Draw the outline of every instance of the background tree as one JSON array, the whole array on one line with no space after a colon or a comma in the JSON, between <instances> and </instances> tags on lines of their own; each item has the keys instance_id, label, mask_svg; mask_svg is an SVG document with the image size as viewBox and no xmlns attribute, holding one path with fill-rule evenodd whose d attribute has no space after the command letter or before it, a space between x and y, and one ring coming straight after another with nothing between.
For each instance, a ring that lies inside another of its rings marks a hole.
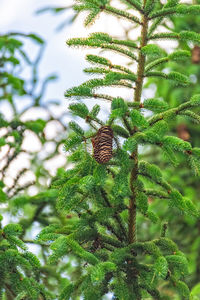
<instances>
[{"instance_id":1,"label":"background tree","mask_svg":"<svg viewBox=\"0 0 200 300\"><path fill-rule=\"evenodd\" d=\"M35 226L40 228L61 219L55 209L56 191L50 191L48 187L48 180L53 176L46 166L51 159L60 155L67 128L63 118L66 113L62 113L57 119L51 112L51 107L59 104L51 101L44 103L43 99L47 84L57 78L53 73L42 82L39 77L38 68L44 49L44 41L38 35L13 32L0 37L1 73L0 85L1 89L1 100L8 104L5 112L0 118L1 134L0 142L1 150L1 172L0 191L3 216L12 223L1 228L1 240L0 244L1 252L1 296L8 299L49 299L53 297L50 293L51 287L55 284L51 280L58 282L59 275L49 267L45 265L46 257L46 251L45 246L40 247L39 257L44 266L43 268L38 258L28 251L34 243L32 236L35 231ZM24 52L24 41L29 40L38 44L38 53L35 60L31 60L28 53ZM39 144L41 151L32 151L31 147L27 147L27 139L31 137L34 142ZM55 136L49 138L47 126L56 126ZM26 67L29 71L29 80L25 80L22 72ZM24 99L28 100L28 105L21 108L18 103ZM44 119L33 117L35 109L37 111L36 116L43 111ZM50 152L45 151L49 143L53 144ZM33 187L36 192L36 196L31 196ZM48 283L48 272L53 274Z\"/></svg>"},{"instance_id":2,"label":"background tree","mask_svg":"<svg viewBox=\"0 0 200 300\"><path fill-rule=\"evenodd\" d=\"M114 64L104 58L94 55L87 55L88 61L99 64L97 68L86 69L85 71L91 73L105 74L105 76L88 82L67 92L67 96L91 97L95 99L102 98L112 101L111 110L106 122L97 118L100 108L97 104L91 110L83 103L72 103L69 108L75 115L85 120L88 126L84 132L74 121L68 124L74 132L67 140L66 149L72 149L72 154L67 161L75 166L68 170L60 169L52 184L53 190L47 190L38 179L35 184L41 192L35 198L23 193L27 187L13 188L9 196L9 210L23 209L28 217L20 221L23 229L10 224L2 230L2 263L3 269L2 292L6 291L4 297L13 299L17 294L17 299L57 298L58 292L60 299L77 298L82 294L86 299L101 298L110 290L117 299L141 299L145 297L156 299L189 299L189 292L182 280L187 272L186 259L173 242L166 238L166 224L161 225L160 220L153 226L151 221L156 222L156 213L162 221L167 219L169 226L168 236L180 243L179 235L173 233L180 223L186 222L195 226L196 220L179 214L177 221L173 215L177 215L177 207L188 215L192 214L199 217L199 213L189 200L181 196L175 188L179 188L185 194L178 175L175 180L170 176L174 168L161 172L154 164L170 168L165 159L151 155L151 151L164 152L168 158L172 157L176 164L180 161L184 162L184 167L179 167L180 171L185 169L185 156L197 171L199 150L182 141L171 136L176 135L174 117L183 114L197 120L199 116L188 110L199 105L199 96L195 96L188 102L189 97L195 95L194 86L188 94L187 101L183 106L182 101L170 103L171 109L167 108L168 97L162 95L164 99L146 99L141 103L125 101L121 98L114 98L109 95L97 94L95 88L103 86L118 86L133 89L138 101L141 95L142 77L138 80L142 65L133 51L139 52L139 60L146 60L146 68L156 68L156 72L148 72L146 76L157 76L175 81L182 85L189 83L188 79L177 72L181 67L176 61L188 58L188 63L191 67L190 51L180 51L187 46L185 40L199 41L199 36L189 32L180 33L178 26L174 33L156 35L152 38L180 38L181 42L177 51L169 55L157 46L137 46L145 41L140 36L135 41L114 39L105 34L93 34L88 40L80 39L69 41L69 43L81 44L119 52L130 58L130 63L136 62L133 68ZM144 7L138 2L131 0L128 6L130 14L111 6L107 3L103 6L96 1L84 1L84 5L74 8L91 10L87 23L102 10L135 22L141 27L141 21L133 17L133 7L143 15L143 31L145 18L150 23L156 18L150 30L159 24L167 26L161 16L176 13L198 13L199 6L178 5L174 2L168 2L164 8L162 4L147 2ZM35 243L41 245L42 267L33 255L27 252L23 243L25 230L30 226L34 227L37 221L44 227ZM113 153L113 157L106 165L101 165L102 152L100 128L107 124L113 129L116 147ZM135 204L137 204L138 242L135 242L134 223ZM35 154L35 160L32 160L32 166L43 166L43 161ZM53 253L48 259L51 264L46 263L49 241L54 241L51 246ZM164 83L169 86L163 79L157 81L155 77L153 83L157 83L159 92ZM153 111L152 118L144 117L139 111L146 112ZM91 138L93 138L94 152L97 163L91 155ZM174 90L185 94L186 88L176 86ZM51 178L51 174L39 172L38 177ZM167 75L161 64L166 63L171 72ZM139 157L136 150L138 143L144 145L141 152L139 148ZM19 125L35 132L34 127L27 127L23 122ZM139 65L138 74L133 73L135 65ZM64 276L67 274L74 283L70 283ZM6 201L5 187L1 197ZM31 216L33 212L31 205L35 206L35 216ZM168 209L166 203L176 207ZM42 124L41 120L37 121L34 125ZM190 250L188 245L181 250ZM44 145L46 137L42 135ZM64 261L59 259L65 255ZM176 17L173 22L181 19ZM169 131L170 136L164 136ZM155 183L161 186L155 188ZM191 193L186 193L191 199ZM176 152L176 159L172 150ZM177 155L177 151L183 152ZM15 256L20 258L14 260ZM47 290L52 291L51 295Z\"/></svg>"}]
</instances>

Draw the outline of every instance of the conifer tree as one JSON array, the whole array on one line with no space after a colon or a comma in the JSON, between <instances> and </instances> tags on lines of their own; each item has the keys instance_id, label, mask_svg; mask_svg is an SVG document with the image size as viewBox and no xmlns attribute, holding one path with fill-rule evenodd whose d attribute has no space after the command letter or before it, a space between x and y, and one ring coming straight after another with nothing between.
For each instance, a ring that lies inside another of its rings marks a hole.
<instances>
[{"instance_id":1,"label":"conifer tree","mask_svg":"<svg viewBox=\"0 0 200 300\"><path fill-rule=\"evenodd\" d=\"M52 184L53 189L59 189L57 209L70 214L73 219L73 226L54 227L45 228L38 237L39 242L52 241L51 248L53 252L49 260L54 263L67 254L77 258L82 267L80 272L80 264L75 279L65 286L59 299L75 299L81 295L86 299L101 299L110 291L113 295L113 299L170 299L169 290L173 291L173 298L189 299L189 290L184 281L188 271L186 258L173 241L166 237L166 224L160 225L160 233L157 232L152 240L138 240L137 235L137 216L147 218L152 222L160 224L159 218L148 201L149 195L159 199L162 210L162 202L167 202L170 210L173 206L183 213L199 218L199 212L191 200L185 197L173 186L165 180L164 173L157 165L141 160L140 145L146 146L151 145L159 149L174 164L182 156L194 170L199 170L199 148L194 147L188 142L169 134L170 123L180 115L194 114L193 109L200 105L200 94L193 94L187 101L176 106L169 107L165 101L158 98L142 99L141 97L145 78L159 78L170 81L172 85L186 86L190 84L190 79L184 73L159 71L159 67L171 61L178 63L191 56L191 51L179 49L168 55L154 40L164 40L191 41L196 43L200 42L200 35L192 31L171 32L169 28L160 34L159 27L171 15L199 14L200 5L179 4L178 1L169 1L164 5L154 1L120 0L125 6L121 9L108 1L92 0L79 0L74 7L77 11L89 11L84 24L90 25L100 13L105 12L139 25L142 32L136 41L114 38L104 33L93 33L87 38L73 38L66 43L70 46L81 46L111 51L127 57L136 64L136 70L114 63L102 56L88 54L86 58L95 66L85 69L87 73L100 75L100 77L92 79L66 92L66 97L80 100L70 104L69 108L73 114L84 120L90 127L84 131L76 121L69 124L72 131L66 142L65 149L70 152L69 160L74 166L65 172L59 171ZM91 110L80 99L102 99L110 102L111 106L107 120L103 121L98 117L101 107L95 104ZM120 98L96 91L103 87L124 87L133 90L133 100ZM116 148L110 151L111 139L115 140ZM146 117L145 111L152 111L152 117ZM94 149L94 156L90 152L92 142ZM148 232L148 227L142 229ZM114 133L109 135L108 131Z\"/></svg>"},{"instance_id":2,"label":"conifer tree","mask_svg":"<svg viewBox=\"0 0 200 300\"><path fill-rule=\"evenodd\" d=\"M44 39L32 33L28 34L15 32L11 32L0 36L0 87L1 91L0 98L1 103L0 126L0 203L1 207L0 226L0 299L6 300L17 299L31 300L54 299L55 293L54 288L61 280L57 270L52 266L45 265L46 255L46 245L40 245L38 251L39 257L29 251L35 243L31 236L35 229L35 225L42 227L58 221L62 223L62 219L55 210L55 203L57 195L55 190L49 191L46 183L52 176L45 167L45 163L59 154L59 147L63 142L63 133L66 129L62 116L55 117L51 112L52 101L43 102L46 86L57 77L52 74L41 80L38 74L38 68L44 48ZM29 134L36 137L44 149L49 142L53 142L55 147L52 153L46 153L41 158L41 152L25 149L24 144ZM62 129L61 135L57 134L57 140L51 140L46 135L46 127L55 121ZM37 52L36 58L32 59L24 48L24 41L28 42ZM32 118L32 109L39 109L46 112L47 119ZM16 170L15 162L24 156L27 161L26 167L22 166ZM29 70L30 78L24 78L23 69ZM35 196L30 193L29 187L39 191ZM29 100L23 107L19 105L25 98ZM2 103L7 105L2 110ZM25 114L29 115L24 119Z\"/></svg>"},{"instance_id":3,"label":"conifer tree","mask_svg":"<svg viewBox=\"0 0 200 300\"><path fill-rule=\"evenodd\" d=\"M198 86L191 83L193 70L184 66L186 59L191 62L191 41L197 46L200 38L194 25L183 29L184 20L198 19L200 6L183 4L170 0L164 5L155 1L119 0L120 6L108 0L78 0L75 6L76 15L85 10L89 12L85 22L88 26L103 12L126 20L141 29L141 34L134 40L112 37L104 33L94 33L85 39L71 39L67 45L101 49L122 55L129 59L130 65L115 64L103 56L87 54L86 58L93 66L84 70L87 73L100 76L67 91L66 97L80 100L70 103L69 108L77 120L69 123L70 133L65 146L68 156L69 169L59 169L56 176L52 181L50 190L40 184L40 177L52 177L45 170L42 162L35 153L31 162L36 167L36 185L40 193L35 196L28 195L26 186L19 186L18 181L26 170L19 174L15 183L10 190L5 189L3 177L0 183L1 202L9 204L9 211L13 213L20 209L25 213L19 224L11 224L1 227L0 252L0 286L2 299L61 299L106 299L106 294L111 292L113 299L198 299L193 295L198 294L198 284L191 294L187 285L188 280L188 261L174 241L180 243L181 238L171 231L167 234L166 216L170 226L176 229L182 224L190 226L199 222L199 209L191 200L195 200L178 181L180 173L178 167L179 162L192 172L199 173L199 143L189 143L176 134L176 121L180 118L185 119L198 121L198 108L200 104L200 97ZM30 130L36 133L44 146L47 141L43 130L48 122L41 120L22 122L14 100L15 95L21 96L28 95L24 80L13 71L19 63L17 51L29 61L22 49L22 44L16 36L1 36L0 50L3 55L0 84L3 89L2 100L7 99L14 111L13 122L8 122L2 114L1 129L8 128L9 132L0 139L0 147L10 146L8 165L15 159L12 152L17 156L22 152L21 146L25 131ZM28 241L41 246L40 260L27 250L25 234L33 227L36 221L43 229L35 241ZM96 90L107 87L112 88L124 87L133 93L133 98L114 97ZM158 88L155 98L142 98L145 82L157 84ZM170 39L179 41L178 48L170 54L159 46L159 41L164 40L167 48ZM106 120L99 117L103 105L94 104L99 99L111 104ZM145 154L147 149L154 149L164 156L153 159ZM33 106L40 107L43 92L39 95L33 95ZM92 110L85 103L84 98L94 103ZM57 154L62 138L49 158ZM42 43L41 39L32 34L27 37ZM10 74L6 66L9 62L14 67ZM168 26L168 18L176 25L173 29ZM81 119L86 123L88 127L81 128ZM169 177L177 171L176 181ZM160 34L160 28L165 28L166 32ZM11 135L15 139L12 144L9 139ZM187 187L191 187L191 181L187 180ZM170 170L167 160L172 163ZM51 255L49 256L49 242Z\"/></svg>"}]
</instances>

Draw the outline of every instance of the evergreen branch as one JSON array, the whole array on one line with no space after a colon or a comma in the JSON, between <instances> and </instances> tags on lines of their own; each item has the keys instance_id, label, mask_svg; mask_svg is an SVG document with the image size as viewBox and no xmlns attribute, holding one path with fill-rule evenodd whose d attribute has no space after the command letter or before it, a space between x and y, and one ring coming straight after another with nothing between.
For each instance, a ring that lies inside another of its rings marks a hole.
<instances>
[{"instance_id":1,"label":"evergreen branch","mask_svg":"<svg viewBox=\"0 0 200 300\"><path fill-rule=\"evenodd\" d=\"M123 66L117 65L113 64L115 65L111 65L110 68L113 69L111 68L116 69L122 71L133 76L136 76L134 72L133 72L129 69Z\"/></svg>"},{"instance_id":2,"label":"evergreen branch","mask_svg":"<svg viewBox=\"0 0 200 300\"><path fill-rule=\"evenodd\" d=\"M124 55L131 59L134 59L132 60L138 61L137 57L131 52L127 50L121 48L114 45L112 45L102 44L101 47L103 49L112 50L116 52Z\"/></svg>"},{"instance_id":3,"label":"evergreen branch","mask_svg":"<svg viewBox=\"0 0 200 300\"><path fill-rule=\"evenodd\" d=\"M93 121L97 123L102 126L106 125L99 119L99 118L91 116L92 115L89 115L87 116L85 121L87 122L85 123L91 123L89 122ZM85 138L86 141L88 139L91 138L91 135L90 137Z\"/></svg>"},{"instance_id":4,"label":"evergreen branch","mask_svg":"<svg viewBox=\"0 0 200 300\"><path fill-rule=\"evenodd\" d=\"M119 232L113 228L114 227L110 224L111 223L107 221L101 222L103 221L98 221L99 224L103 226L106 226L109 231L114 235L115 235L118 240L122 243L123 243L123 239Z\"/></svg>"},{"instance_id":5,"label":"evergreen branch","mask_svg":"<svg viewBox=\"0 0 200 300\"><path fill-rule=\"evenodd\" d=\"M147 189L143 191L146 195L151 196L155 196L157 198L165 199L169 199L169 197L168 193L163 192L163 191L151 189Z\"/></svg>"},{"instance_id":6,"label":"evergreen branch","mask_svg":"<svg viewBox=\"0 0 200 300\"><path fill-rule=\"evenodd\" d=\"M135 0L123 0L132 6L137 10L142 13L144 12L144 11L139 1Z\"/></svg>"},{"instance_id":7,"label":"evergreen branch","mask_svg":"<svg viewBox=\"0 0 200 300\"><path fill-rule=\"evenodd\" d=\"M128 131L129 131L129 132L131 136L134 132L134 129L132 129L128 119L127 120L126 116L124 116L123 119L124 124Z\"/></svg>"},{"instance_id":8,"label":"evergreen branch","mask_svg":"<svg viewBox=\"0 0 200 300\"><path fill-rule=\"evenodd\" d=\"M109 232L110 231L122 244L123 240L121 237L121 236L110 223L108 220L103 221L99 220L97 220L98 223L103 226L106 226ZM91 210L87 209L86 212L92 216L93 214Z\"/></svg>"},{"instance_id":9,"label":"evergreen branch","mask_svg":"<svg viewBox=\"0 0 200 300\"><path fill-rule=\"evenodd\" d=\"M179 115L183 115L188 117L192 119L193 121L194 122L198 124L200 124L200 116L193 112L189 110L185 110L180 112L179 111Z\"/></svg>"},{"instance_id":10,"label":"evergreen branch","mask_svg":"<svg viewBox=\"0 0 200 300\"><path fill-rule=\"evenodd\" d=\"M133 88L132 84L128 83L124 80L118 79L120 80L118 80L114 78L116 76L111 76L113 77L102 79L92 79L77 87L74 87L66 91L65 96L65 97L70 98L74 97L77 98L97 98L97 94L92 91L94 90L101 87L109 86L124 87L132 89ZM108 99L105 100L110 100L109 96Z\"/></svg>"},{"instance_id":11,"label":"evergreen branch","mask_svg":"<svg viewBox=\"0 0 200 300\"><path fill-rule=\"evenodd\" d=\"M198 15L200 12L200 5L188 5L180 4L180 5L172 7L164 8L155 12L151 13L149 17L149 19L155 19L153 18L163 17L168 15L179 14L187 14Z\"/></svg>"},{"instance_id":12,"label":"evergreen branch","mask_svg":"<svg viewBox=\"0 0 200 300\"><path fill-rule=\"evenodd\" d=\"M178 15L179 14L191 14L192 16L196 15L199 16L200 12L200 5L193 5L182 4L178 5L176 9Z\"/></svg>"},{"instance_id":13,"label":"evergreen branch","mask_svg":"<svg viewBox=\"0 0 200 300\"><path fill-rule=\"evenodd\" d=\"M169 61L169 58L167 57L163 57L165 58L160 58L148 64L145 69L145 72L147 72L154 68L155 67L159 66L161 64Z\"/></svg>"},{"instance_id":14,"label":"evergreen branch","mask_svg":"<svg viewBox=\"0 0 200 300\"><path fill-rule=\"evenodd\" d=\"M160 16L162 17L157 17L150 27L148 34L148 37L151 38L152 34L158 26L162 21L164 16ZM168 1L163 7L162 9L164 10L165 9L171 8L176 6L178 2L179 1Z\"/></svg>"},{"instance_id":15,"label":"evergreen branch","mask_svg":"<svg viewBox=\"0 0 200 300\"><path fill-rule=\"evenodd\" d=\"M115 15L126 19L132 22L139 24L141 24L140 20L136 17L126 12L127 11L120 10L114 7L107 5L105 5L104 10L107 12L111 13Z\"/></svg>"},{"instance_id":16,"label":"evergreen branch","mask_svg":"<svg viewBox=\"0 0 200 300\"><path fill-rule=\"evenodd\" d=\"M175 13L176 15L177 11L177 7L176 6L174 7L164 8L160 10L153 12L149 15L149 19L151 20L155 18L163 17L169 15L173 15Z\"/></svg>"},{"instance_id":17,"label":"evergreen branch","mask_svg":"<svg viewBox=\"0 0 200 300\"><path fill-rule=\"evenodd\" d=\"M94 68L89 67L91 68L86 68L83 70L85 73L94 74L106 74L110 72L110 70L108 69L96 67Z\"/></svg>"},{"instance_id":18,"label":"evergreen branch","mask_svg":"<svg viewBox=\"0 0 200 300\"><path fill-rule=\"evenodd\" d=\"M148 39L151 39L153 32L157 29L158 25L162 22L163 18L161 17L159 18L158 18L154 21L150 27L149 31L148 32Z\"/></svg>"},{"instance_id":19,"label":"evergreen branch","mask_svg":"<svg viewBox=\"0 0 200 300\"><path fill-rule=\"evenodd\" d=\"M151 35L149 38L149 40L162 39L178 39L180 38L180 34L176 33L172 33L168 32L170 33L166 32L168 33L162 33Z\"/></svg>"},{"instance_id":20,"label":"evergreen branch","mask_svg":"<svg viewBox=\"0 0 200 300\"><path fill-rule=\"evenodd\" d=\"M126 105L127 103L128 107L133 107L131 108L138 109L143 108L143 104L138 102L130 102L126 101Z\"/></svg>"},{"instance_id":21,"label":"evergreen branch","mask_svg":"<svg viewBox=\"0 0 200 300\"><path fill-rule=\"evenodd\" d=\"M125 46L129 48L138 49L138 47L136 43L131 40L124 40L112 39L112 43L115 44Z\"/></svg>"},{"instance_id":22,"label":"evergreen branch","mask_svg":"<svg viewBox=\"0 0 200 300\"><path fill-rule=\"evenodd\" d=\"M171 185L170 185L164 180L159 180L161 181L154 179L156 178L152 179L152 177L150 175L143 172L138 172L138 176L139 175L143 176L147 178L151 181L153 180L155 183L159 185L163 188L169 193L167 194L170 194L172 189Z\"/></svg>"},{"instance_id":23,"label":"evergreen branch","mask_svg":"<svg viewBox=\"0 0 200 300\"><path fill-rule=\"evenodd\" d=\"M93 93L93 97L97 99L97 98L102 99L109 100L107 101L113 102L111 101L115 98L114 97L107 95L103 94L99 94L95 93L94 95Z\"/></svg>"},{"instance_id":24,"label":"evergreen branch","mask_svg":"<svg viewBox=\"0 0 200 300\"><path fill-rule=\"evenodd\" d=\"M174 81L178 84L185 86L189 85L190 82L188 77L178 72L170 72L169 74L162 72L156 71L152 71L154 72L149 72L145 74L145 77L160 77L165 79Z\"/></svg>"},{"instance_id":25,"label":"evergreen branch","mask_svg":"<svg viewBox=\"0 0 200 300\"><path fill-rule=\"evenodd\" d=\"M89 39L80 38L76 38L68 40L67 43L70 46L86 46L95 48L99 48L107 50L111 50L124 55L133 60L137 61L137 58L132 52L121 47L119 47L113 44L117 44L117 40L115 40L113 41L112 39L107 42L107 44L105 40L98 40L100 39L90 37Z\"/></svg>"},{"instance_id":26,"label":"evergreen branch","mask_svg":"<svg viewBox=\"0 0 200 300\"><path fill-rule=\"evenodd\" d=\"M149 40L156 39L175 39L183 41L192 41L198 43L200 42L200 34L192 31L182 31L179 33L170 33L172 32L167 33L163 33L152 35L153 36L149 37Z\"/></svg>"},{"instance_id":27,"label":"evergreen branch","mask_svg":"<svg viewBox=\"0 0 200 300\"><path fill-rule=\"evenodd\" d=\"M100 235L102 241L104 242L102 243L106 243L109 244L114 247L121 248L125 245L124 244L120 242L116 239L110 237L110 236L103 234Z\"/></svg>"},{"instance_id":28,"label":"evergreen branch","mask_svg":"<svg viewBox=\"0 0 200 300\"><path fill-rule=\"evenodd\" d=\"M145 284L141 284L140 287L140 288L145 290L154 298L152 299L161 300L162 298L159 291L156 289L151 289L147 286Z\"/></svg>"},{"instance_id":29,"label":"evergreen branch","mask_svg":"<svg viewBox=\"0 0 200 300\"><path fill-rule=\"evenodd\" d=\"M178 115L179 114L185 110L188 110L186 109L200 106L200 95L196 95L192 97L191 100L184 103L175 108L170 109L162 113L156 115L152 117L148 120L150 126L161 120L162 120L170 114Z\"/></svg>"},{"instance_id":30,"label":"evergreen branch","mask_svg":"<svg viewBox=\"0 0 200 300\"><path fill-rule=\"evenodd\" d=\"M114 65L109 68L110 69L96 67L94 68L85 68L84 71L85 73L96 74L107 74L105 78L106 82L108 80L110 81L112 78L112 81L128 80L134 82L136 81L136 76L134 73L127 69L121 66L115 65ZM115 72L110 70L112 68L114 68L123 71L124 73L119 72Z\"/></svg>"},{"instance_id":31,"label":"evergreen branch","mask_svg":"<svg viewBox=\"0 0 200 300\"><path fill-rule=\"evenodd\" d=\"M116 214L115 213L114 217L116 220L123 234L123 235L125 239L127 235L126 230L123 225L122 222L121 218ZM105 191L101 188L101 194L107 206L111 208L112 207L109 201Z\"/></svg>"}]
</instances>

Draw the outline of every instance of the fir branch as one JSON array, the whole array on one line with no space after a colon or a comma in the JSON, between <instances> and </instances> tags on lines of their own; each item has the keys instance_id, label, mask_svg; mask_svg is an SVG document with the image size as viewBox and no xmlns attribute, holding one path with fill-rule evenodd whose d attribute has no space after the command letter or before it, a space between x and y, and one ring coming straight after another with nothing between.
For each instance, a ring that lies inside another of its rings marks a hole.
<instances>
[{"instance_id":1,"label":"fir branch","mask_svg":"<svg viewBox=\"0 0 200 300\"><path fill-rule=\"evenodd\" d=\"M176 33L166 32L168 33L160 33L152 35L149 37L149 40L164 39L178 39L180 38L180 34Z\"/></svg>"},{"instance_id":2,"label":"fir branch","mask_svg":"<svg viewBox=\"0 0 200 300\"><path fill-rule=\"evenodd\" d=\"M137 24L141 24L140 20L136 17L126 12L127 11L120 10L116 8L109 5L104 5L106 6L102 9L104 10L105 10L105 11L120 17L127 19L129 21L133 22Z\"/></svg>"},{"instance_id":3,"label":"fir branch","mask_svg":"<svg viewBox=\"0 0 200 300\"><path fill-rule=\"evenodd\" d=\"M126 230L123 225L122 222L121 218L116 214L115 213L114 217L116 220L120 228L124 238L125 239L127 235ZM112 207L107 196L105 191L101 188L101 194L105 202L108 207Z\"/></svg>"},{"instance_id":4,"label":"fir branch","mask_svg":"<svg viewBox=\"0 0 200 300\"><path fill-rule=\"evenodd\" d=\"M131 5L132 6L137 10L142 13L144 12L144 11L140 3L140 1L134 0L126 0L124 1Z\"/></svg>"},{"instance_id":5,"label":"fir branch","mask_svg":"<svg viewBox=\"0 0 200 300\"><path fill-rule=\"evenodd\" d=\"M158 18L154 21L150 27L149 31L148 32L148 39L150 40L154 31L157 29L158 25L162 22L163 18L161 17L159 18Z\"/></svg>"},{"instance_id":6,"label":"fir branch","mask_svg":"<svg viewBox=\"0 0 200 300\"><path fill-rule=\"evenodd\" d=\"M109 66L112 70L112 68L118 70L119 70L126 73L131 75L135 77L136 76L134 72L133 72L129 69L123 66L119 65L114 65L116 64L112 65L112 64Z\"/></svg>"},{"instance_id":7,"label":"fir branch","mask_svg":"<svg viewBox=\"0 0 200 300\"><path fill-rule=\"evenodd\" d=\"M153 180L156 184L158 184L159 185L167 191L169 195L171 193L172 189L171 185L166 182L165 180L161 180L161 181L156 179L155 177ZM151 181L152 181L152 177L148 174L140 171L141 172L137 172L139 173L137 174L143 176L147 178Z\"/></svg>"},{"instance_id":8,"label":"fir branch","mask_svg":"<svg viewBox=\"0 0 200 300\"><path fill-rule=\"evenodd\" d=\"M134 129L132 129L130 124L129 121L125 115L123 118L123 120L124 124L128 131L129 131L129 132L131 136L134 132Z\"/></svg>"},{"instance_id":9,"label":"fir branch","mask_svg":"<svg viewBox=\"0 0 200 300\"><path fill-rule=\"evenodd\" d=\"M132 60L138 61L137 57L130 51L124 49L120 47L113 45L102 44L101 47L103 49L111 50L124 55L131 59L134 59Z\"/></svg>"},{"instance_id":10,"label":"fir branch","mask_svg":"<svg viewBox=\"0 0 200 300\"><path fill-rule=\"evenodd\" d=\"M108 100L108 101L112 102L114 98L113 97L108 95L95 93L94 95L93 93L93 97L97 99L101 99Z\"/></svg>"},{"instance_id":11,"label":"fir branch","mask_svg":"<svg viewBox=\"0 0 200 300\"><path fill-rule=\"evenodd\" d=\"M176 15L177 11L177 7L171 7L169 8L164 8L155 12L151 13L149 16L149 18L150 20L156 18L163 17L169 15L173 15L175 13Z\"/></svg>"},{"instance_id":12,"label":"fir branch","mask_svg":"<svg viewBox=\"0 0 200 300\"><path fill-rule=\"evenodd\" d=\"M143 191L146 195L151 196L155 196L153 197L164 199L168 199L170 198L168 193L163 192L163 191L151 189L147 189Z\"/></svg>"},{"instance_id":13,"label":"fir branch","mask_svg":"<svg viewBox=\"0 0 200 300\"><path fill-rule=\"evenodd\" d=\"M130 51L116 45L114 44L117 44L117 40L112 40L112 39L107 42L104 40L99 40L96 38L94 38L90 37L88 41L88 39L81 38L77 38L71 39L67 41L68 46L84 46L96 48L100 48L106 50L111 50L120 54L122 54L126 56L130 59L132 59L136 61L138 61L137 57Z\"/></svg>"},{"instance_id":14,"label":"fir branch","mask_svg":"<svg viewBox=\"0 0 200 300\"><path fill-rule=\"evenodd\" d=\"M165 79L174 81L177 84L185 86L189 85L190 81L188 77L178 72L171 72L168 74L163 72L157 71L150 71L152 72L147 72L145 75L145 77L160 77Z\"/></svg>"},{"instance_id":15,"label":"fir branch","mask_svg":"<svg viewBox=\"0 0 200 300\"><path fill-rule=\"evenodd\" d=\"M160 58L148 64L145 69L145 72L147 72L156 67L159 66L159 65L169 61L169 58L167 57L163 57L165 58Z\"/></svg>"},{"instance_id":16,"label":"fir branch","mask_svg":"<svg viewBox=\"0 0 200 300\"><path fill-rule=\"evenodd\" d=\"M164 119L168 115L172 114L174 115L178 115L189 108L197 107L200 106L200 95L196 95L192 97L191 100L184 103L175 108L170 109L162 113L156 115L152 117L148 120L150 126L151 125L152 125L159 121Z\"/></svg>"}]
</instances>

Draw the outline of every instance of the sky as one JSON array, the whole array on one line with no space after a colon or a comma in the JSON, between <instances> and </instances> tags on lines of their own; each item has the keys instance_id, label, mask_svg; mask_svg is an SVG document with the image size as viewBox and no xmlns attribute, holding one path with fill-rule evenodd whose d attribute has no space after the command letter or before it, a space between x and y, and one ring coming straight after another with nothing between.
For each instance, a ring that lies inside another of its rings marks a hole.
<instances>
[{"instance_id":1,"label":"sky","mask_svg":"<svg viewBox=\"0 0 200 300\"><path fill-rule=\"evenodd\" d=\"M65 5L66 1L38 0L0 0L0 33L15 32L36 33L47 41L47 46L40 68L40 73L41 77L44 77L50 73L57 73L60 78L54 85L50 86L47 92L47 96L53 96L59 98L63 98L64 90L74 84L76 84L79 77L81 81L80 60L77 55L72 53L71 49L68 49L65 43L71 30L74 30L67 25L61 32L56 31L56 29L61 22L72 14L72 12L68 12L62 15L57 15L55 16L49 13L45 13L38 15L34 14L37 10L48 5L53 6ZM26 48L33 47L29 43ZM80 74L77 76L77 71ZM30 49L28 49L30 54Z\"/></svg>"}]
</instances>

